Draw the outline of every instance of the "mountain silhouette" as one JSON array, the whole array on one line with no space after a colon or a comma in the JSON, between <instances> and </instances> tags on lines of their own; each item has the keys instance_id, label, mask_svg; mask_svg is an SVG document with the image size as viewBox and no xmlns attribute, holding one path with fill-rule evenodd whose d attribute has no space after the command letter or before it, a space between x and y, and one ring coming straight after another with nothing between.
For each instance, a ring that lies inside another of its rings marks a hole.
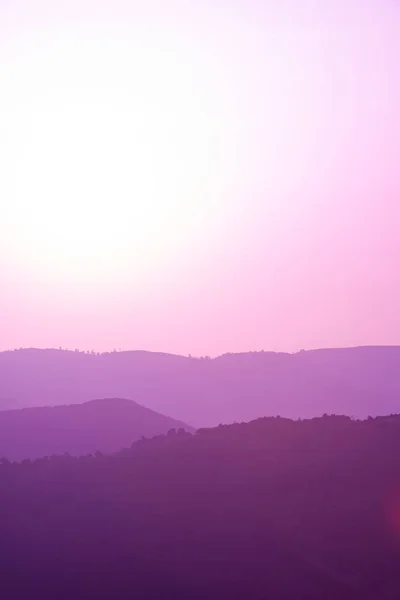
<instances>
[{"instance_id":1,"label":"mountain silhouette","mask_svg":"<svg viewBox=\"0 0 400 600\"><path fill-rule=\"evenodd\" d=\"M0 461L1 598L8 600L55 600L131 600L205 600L394 600L400 598L400 483L400 415L357 421L344 416L328 416L307 420L264 418L251 422L197 430L194 435L181 431L138 441L112 457L104 454L84 457L59 456L15 463ZM96 409L96 403L74 408Z\"/></svg>"},{"instance_id":2,"label":"mountain silhouette","mask_svg":"<svg viewBox=\"0 0 400 600\"><path fill-rule=\"evenodd\" d=\"M306 418L327 413L338 413L363 418L369 415L388 414L400 411L400 347L382 347L378 346L304 351L293 354L266 352L227 354L214 359L203 359L140 351L107 353L98 355L71 351L27 349L0 353L0 397L12 398L22 406L51 405L78 403L101 397L116 397L132 399L142 405L197 427L252 420L261 416L278 415L293 418Z\"/></svg>"},{"instance_id":3,"label":"mountain silhouette","mask_svg":"<svg viewBox=\"0 0 400 600\"><path fill-rule=\"evenodd\" d=\"M77 456L96 452L113 453L143 437L150 437L166 433L172 429L192 430L187 425L139 405L133 401L120 399L102 399L81 404L52 407L38 407L0 412L0 456L12 460L19 460L44 456L61 455L66 453Z\"/></svg>"}]
</instances>

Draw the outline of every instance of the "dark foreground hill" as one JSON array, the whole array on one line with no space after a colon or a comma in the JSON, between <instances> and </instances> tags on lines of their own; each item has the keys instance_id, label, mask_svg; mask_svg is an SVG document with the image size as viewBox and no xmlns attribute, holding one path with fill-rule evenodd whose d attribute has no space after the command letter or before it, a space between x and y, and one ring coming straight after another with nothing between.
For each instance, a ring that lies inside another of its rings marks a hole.
<instances>
[{"instance_id":1,"label":"dark foreground hill","mask_svg":"<svg viewBox=\"0 0 400 600\"><path fill-rule=\"evenodd\" d=\"M67 453L77 456L98 451L111 453L121 449L142 437L150 437L168 432L171 428L182 428L191 431L187 425L139 405L129 400L117 399L103 399L80 404L52 407L39 407L0 412L0 457L16 460Z\"/></svg>"},{"instance_id":2,"label":"dark foreground hill","mask_svg":"<svg viewBox=\"0 0 400 600\"><path fill-rule=\"evenodd\" d=\"M400 598L400 416L356 422L344 417L326 417L302 422L279 419L261 419L248 424L225 426L190 434L182 432L140 441L117 455L80 458L60 457L0 465L0 561L2 566L0 597L12 600L35 598L42 600L129 600L188 600L395 600Z\"/></svg>"},{"instance_id":3,"label":"dark foreground hill","mask_svg":"<svg viewBox=\"0 0 400 600\"><path fill-rule=\"evenodd\" d=\"M24 350L0 353L0 397L12 399L24 406L65 404L107 397L129 398L152 409L198 427L245 421L267 415L279 415L294 418L305 418L326 413L341 413L363 418L369 415L386 414L400 411L400 347L362 347L358 348L307 351L292 354L265 352L221 356L215 359L198 359L165 354L142 352L119 352L97 355L57 350Z\"/></svg>"}]
</instances>

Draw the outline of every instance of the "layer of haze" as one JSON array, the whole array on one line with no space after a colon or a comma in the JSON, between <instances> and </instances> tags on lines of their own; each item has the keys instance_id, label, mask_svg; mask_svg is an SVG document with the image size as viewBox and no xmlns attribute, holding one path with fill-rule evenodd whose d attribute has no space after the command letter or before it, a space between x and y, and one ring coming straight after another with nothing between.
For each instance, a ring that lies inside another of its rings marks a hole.
<instances>
[{"instance_id":1,"label":"layer of haze","mask_svg":"<svg viewBox=\"0 0 400 600\"><path fill-rule=\"evenodd\" d=\"M223 0L103 1L0 0L0 347L39 346L105 350L122 347L199 354L255 349L292 350L311 347L400 343L400 277L398 268L400 256L400 4L394 0Z\"/></svg>"}]
</instances>

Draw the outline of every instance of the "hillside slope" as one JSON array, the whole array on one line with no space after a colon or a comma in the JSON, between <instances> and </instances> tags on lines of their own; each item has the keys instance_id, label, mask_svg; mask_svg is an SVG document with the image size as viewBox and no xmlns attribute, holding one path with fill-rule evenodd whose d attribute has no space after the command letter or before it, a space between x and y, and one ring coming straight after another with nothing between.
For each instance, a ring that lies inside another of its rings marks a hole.
<instances>
[{"instance_id":1,"label":"hillside slope","mask_svg":"<svg viewBox=\"0 0 400 600\"><path fill-rule=\"evenodd\" d=\"M77 456L97 452L112 453L132 444L143 436L148 437L167 433L170 429L181 428L191 432L191 428L180 422L150 410L131 401L119 399L103 399L80 404L52 407L40 407L0 412L0 457L16 460L67 453Z\"/></svg>"},{"instance_id":2,"label":"hillside slope","mask_svg":"<svg viewBox=\"0 0 400 600\"><path fill-rule=\"evenodd\" d=\"M2 566L0 596L9 600L97 599L180 600L245 600L394 600L400 598L400 487L400 416L356 421L339 416L300 421L277 418L260 419L252 422L199 430L193 435L182 432L141 440L115 455L78 458L64 456L30 462L0 464L0 558Z\"/></svg>"},{"instance_id":3,"label":"hillside slope","mask_svg":"<svg viewBox=\"0 0 400 600\"><path fill-rule=\"evenodd\" d=\"M362 347L358 348L305 351L294 354L264 352L226 355L213 359L199 359L165 354L144 352L120 352L96 355L58 350L24 350L0 353L0 397L11 398L25 406L64 404L106 397L130 398L142 405L195 426L210 426L237 421L247 421L266 415L279 415L293 418L320 415L327 413L341 413L363 418L369 415L386 414L400 411L400 347Z\"/></svg>"}]
</instances>

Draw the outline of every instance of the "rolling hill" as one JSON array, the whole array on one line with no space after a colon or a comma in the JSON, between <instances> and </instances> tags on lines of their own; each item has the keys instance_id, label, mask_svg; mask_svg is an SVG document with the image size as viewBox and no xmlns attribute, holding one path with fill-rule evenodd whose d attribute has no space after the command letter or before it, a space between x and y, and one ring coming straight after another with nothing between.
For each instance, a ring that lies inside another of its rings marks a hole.
<instances>
[{"instance_id":1,"label":"rolling hill","mask_svg":"<svg viewBox=\"0 0 400 600\"><path fill-rule=\"evenodd\" d=\"M96 452L112 453L132 444L132 442L141 438L167 433L171 429L184 429L191 432L191 428L180 422L150 410L131 401L120 399L102 399L75 405L27 408L0 412L0 456L12 460L20 460L45 456L68 454L78 456Z\"/></svg>"},{"instance_id":2,"label":"rolling hill","mask_svg":"<svg viewBox=\"0 0 400 600\"><path fill-rule=\"evenodd\" d=\"M69 404L83 402L96 398L129 398L142 405L197 427L252 420L261 416L278 415L293 418L304 418L330 413L338 413L363 418L369 415L388 414L400 411L400 347L360 347L356 348L303 351L294 354L263 352L224 355L214 359L202 359L148 352L116 352L97 355L69 351L28 349L0 353L0 396L13 399L24 406Z\"/></svg>"},{"instance_id":3,"label":"rolling hill","mask_svg":"<svg viewBox=\"0 0 400 600\"><path fill-rule=\"evenodd\" d=\"M134 598L140 600L223 600L398 600L400 596L400 484L400 416L394 416L356 421L339 415L298 421L280 418L263 418L250 423L200 429L193 435L183 432L141 440L119 453L78 458L63 455L21 463L0 463L1 597L8 600L55 600L109 600Z\"/></svg>"}]
</instances>

